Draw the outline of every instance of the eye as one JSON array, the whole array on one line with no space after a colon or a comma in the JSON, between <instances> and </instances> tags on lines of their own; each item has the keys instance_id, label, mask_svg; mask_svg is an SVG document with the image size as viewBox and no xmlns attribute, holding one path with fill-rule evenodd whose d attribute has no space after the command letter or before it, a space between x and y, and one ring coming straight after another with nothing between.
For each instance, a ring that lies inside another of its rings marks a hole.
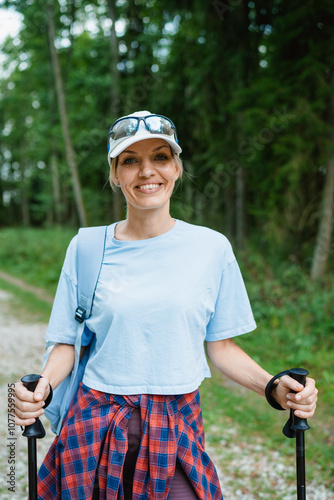
<instances>
[{"instance_id":1,"label":"eye","mask_svg":"<svg viewBox=\"0 0 334 500\"><path fill-rule=\"evenodd\" d=\"M121 164L124 165L129 165L133 164L137 161L136 158L132 157L129 157L122 160Z\"/></svg>"},{"instance_id":2,"label":"eye","mask_svg":"<svg viewBox=\"0 0 334 500\"><path fill-rule=\"evenodd\" d=\"M163 153L160 153L156 155L155 160L158 161L164 161L168 160L168 156L167 155Z\"/></svg>"}]
</instances>

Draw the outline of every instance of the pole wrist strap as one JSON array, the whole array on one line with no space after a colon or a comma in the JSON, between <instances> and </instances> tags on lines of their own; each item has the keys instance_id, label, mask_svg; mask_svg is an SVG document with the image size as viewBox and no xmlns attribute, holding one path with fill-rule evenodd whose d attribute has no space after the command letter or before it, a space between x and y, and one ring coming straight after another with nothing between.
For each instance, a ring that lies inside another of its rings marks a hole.
<instances>
[{"instance_id":1,"label":"pole wrist strap","mask_svg":"<svg viewBox=\"0 0 334 500\"><path fill-rule=\"evenodd\" d=\"M53 396L53 390L51 385L49 382L49 391L50 391L48 396L45 401L45 404L43 408L44 409L51 403ZM41 376L39 377L43 378L45 377Z\"/></svg>"},{"instance_id":2,"label":"pole wrist strap","mask_svg":"<svg viewBox=\"0 0 334 500\"><path fill-rule=\"evenodd\" d=\"M289 370L284 370L276 375L270 380L265 389L265 396L267 400L268 403L275 409L280 411L284 411L285 409L273 398L272 393L273 385L276 380L284 375L289 375Z\"/></svg>"}]
</instances>

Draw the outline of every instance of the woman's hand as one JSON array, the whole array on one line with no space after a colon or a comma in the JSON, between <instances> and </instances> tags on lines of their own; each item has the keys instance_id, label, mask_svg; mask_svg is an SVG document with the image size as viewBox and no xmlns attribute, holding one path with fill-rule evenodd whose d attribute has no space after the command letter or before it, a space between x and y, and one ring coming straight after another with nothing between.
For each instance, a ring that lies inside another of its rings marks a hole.
<instances>
[{"instance_id":1,"label":"woman's hand","mask_svg":"<svg viewBox=\"0 0 334 500\"><path fill-rule=\"evenodd\" d=\"M74 350L74 345L57 343L50 353L48 360L36 387L34 393L25 388L21 381L15 384L15 421L16 425L26 426L32 424L37 417L41 416L44 412L44 403L50 392L49 382L53 390L67 377L73 368L75 355Z\"/></svg>"},{"instance_id":2,"label":"woman's hand","mask_svg":"<svg viewBox=\"0 0 334 500\"><path fill-rule=\"evenodd\" d=\"M281 406L286 409L293 409L296 416L304 419L313 417L315 412L317 399L318 390L315 386L315 381L311 378L307 378L305 387L289 376L287 375L283 375L273 390L272 395ZM296 394L290 392L295 390Z\"/></svg>"},{"instance_id":3,"label":"woman's hand","mask_svg":"<svg viewBox=\"0 0 334 500\"><path fill-rule=\"evenodd\" d=\"M28 426L35 422L36 418L41 416L44 412L43 407L50 391L48 379L42 377L39 381L34 392L29 391L21 382L15 383L15 425Z\"/></svg>"},{"instance_id":4,"label":"woman's hand","mask_svg":"<svg viewBox=\"0 0 334 500\"><path fill-rule=\"evenodd\" d=\"M232 341L232 339L220 340L222 341L207 342L207 354L212 363L226 376L238 383L264 396L266 386L272 377L269 373L264 370ZM315 381L311 378L307 378L305 387L289 376L285 375L280 380L272 389L272 397L285 409L293 409L297 417L304 418L309 418L313 417L315 411L318 391L315 386ZM296 390L296 394L290 392Z\"/></svg>"}]
</instances>

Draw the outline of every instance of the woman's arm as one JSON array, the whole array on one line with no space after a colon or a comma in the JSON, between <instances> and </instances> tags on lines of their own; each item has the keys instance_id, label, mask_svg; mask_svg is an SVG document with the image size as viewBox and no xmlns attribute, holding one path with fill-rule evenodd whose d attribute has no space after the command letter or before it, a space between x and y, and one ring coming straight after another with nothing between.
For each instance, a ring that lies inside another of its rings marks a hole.
<instances>
[{"instance_id":1,"label":"woman's arm","mask_svg":"<svg viewBox=\"0 0 334 500\"><path fill-rule=\"evenodd\" d=\"M56 344L50 354L45 367L42 373L42 377L39 381L33 394L27 390L21 382L15 383L15 392L16 396L15 409L15 421L16 425L27 426L34 422L36 418L44 413L43 407L45 399L49 396L49 382L54 390L73 370L75 354L73 345L65 344Z\"/></svg>"},{"instance_id":2,"label":"woman's arm","mask_svg":"<svg viewBox=\"0 0 334 500\"><path fill-rule=\"evenodd\" d=\"M256 392L261 395L265 395L265 390L267 383L271 380L272 376L262 368L239 347L236 345L232 339L220 340L222 341L207 342L207 353L210 360L214 365L218 369L227 377L241 385ZM295 414L302 418L309 418L313 416L315 411L318 392L313 379L307 377L307 382L305 388L291 377L284 375L277 384L273 392L273 396L276 400L283 408L287 409L291 408L295 410ZM297 394L290 392L295 390Z\"/></svg>"},{"instance_id":3,"label":"woman's arm","mask_svg":"<svg viewBox=\"0 0 334 500\"><path fill-rule=\"evenodd\" d=\"M54 390L64 379L65 379L72 370L74 365L75 353L74 345L64 344L57 343L52 350L49 356L48 360L44 369L41 375L48 380Z\"/></svg>"}]
</instances>

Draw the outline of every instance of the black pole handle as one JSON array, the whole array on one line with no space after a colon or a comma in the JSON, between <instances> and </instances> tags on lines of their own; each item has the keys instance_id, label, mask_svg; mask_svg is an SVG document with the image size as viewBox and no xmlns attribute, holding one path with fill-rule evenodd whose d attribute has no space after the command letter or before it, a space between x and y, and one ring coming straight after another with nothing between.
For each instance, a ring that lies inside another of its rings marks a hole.
<instances>
[{"instance_id":1,"label":"black pole handle","mask_svg":"<svg viewBox=\"0 0 334 500\"><path fill-rule=\"evenodd\" d=\"M290 432L293 433L296 439L296 461L297 483L297 500L306 500L306 491L305 468L305 431L310 428L306 419L295 416L293 411L291 409L290 414L291 425L290 426ZM289 370L289 375L300 383L305 387L306 381L306 376L308 375L308 371L300 368L296 368Z\"/></svg>"},{"instance_id":2,"label":"black pole handle","mask_svg":"<svg viewBox=\"0 0 334 500\"><path fill-rule=\"evenodd\" d=\"M291 409L291 415L292 423L290 427L291 430L296 431L304 432L310 428L307 422L307 420L296 416ZM306 385L306 378L309 373L307 370L300 368L294 368L289 370L289 375L298 382L304 386ZM296 391L291 391L294 392Z\"/></svg>"},{"instance_id":3,"label":"black pole handle","mask_svg":"<svg viewBox=\"0 0 334 500\"><path fill-rule=\"evenodd\" d=\"M306 378L309 373L306 369L300 368L292 368L294 369L289 369L289 375L300 383L304 386L306 385Z\"/></svg>"},{"instance_id":4,"label":"black pole handle","mask_svg":"<svg viewBox=\"0 0 334 500\"><path fill-rule=\"evenodd\" d=\"M28 426L26 426L24 431L22 435L28 438L37 438L39 439L45 437L46 433L42 423L38 417L37 417L34 423ZM30 374L21 378L21 381L23 384L29 391L34 392L35 389L41 376L37 374Z\"/></svg>"}]
</instances>

